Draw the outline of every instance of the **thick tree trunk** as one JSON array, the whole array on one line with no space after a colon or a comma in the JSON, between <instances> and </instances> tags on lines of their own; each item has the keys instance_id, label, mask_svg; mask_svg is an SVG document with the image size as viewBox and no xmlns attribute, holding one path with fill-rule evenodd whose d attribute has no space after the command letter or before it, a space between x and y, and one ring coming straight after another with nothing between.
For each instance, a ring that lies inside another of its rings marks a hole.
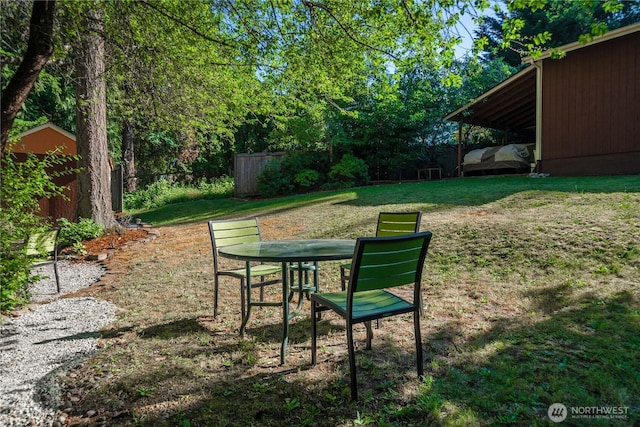
<instances>
[{"instance_id":1,"label":"thick tree trunk","mask_svg":"<svg viewBox=\"0 0 640 427\"><path fill-rule=\"evenodd\" d=\"M18 69L2 93L1 102L1 136L0 159L4 152L8 139L9 131L17 114L22 106L38 77L40 72L51 56L54 49L52 37L54 17L55 1L50 0L34 1L30 23L30 29L28 45L23 59Z\"/></svg>"},{"instance_id":2,"label":"thick tree trunk","mask_svg":"<svg viewBox=\"0 0 640 427\"><path fill-rule=\"evenodd\" d=\"M78 186L78 217L90 218L107 229L118 228L112 209L111 196L111 170L108 153L107 139L106 86L104 77L105 67L105 55L104 40L102 36L102 17L99 9L89 10L82 26L84 30L80 35L76 53L76 139L82 170L79 175Z\"/></svg>"},{"instance_id":3,"label":"thick tree trunk","mask_svg":"<svg viewBox=\"0 0 640 427\"><path fill-rule=\"evenodd\" d=\"M124 148L123 152L124 166L124 174L126 189L129 193L137 190L137 180L135 176L134 140L134 134L132 122L125 120L123 124L122 133L122 143Z\"/></svg>"}]
</instances>

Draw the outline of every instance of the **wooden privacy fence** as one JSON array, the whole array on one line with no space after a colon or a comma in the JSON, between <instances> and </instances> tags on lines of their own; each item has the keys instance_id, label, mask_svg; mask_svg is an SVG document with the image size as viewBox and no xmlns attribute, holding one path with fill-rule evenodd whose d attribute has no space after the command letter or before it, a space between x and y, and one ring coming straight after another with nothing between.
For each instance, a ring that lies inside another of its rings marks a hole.
<instances>
[{"instance_id":1,"label":"wooden privacy fence","mask_svg":"<svg viewBox=\"0 0 640 427\"><path fill-rule=\"evenodd\" d=\"M271 153L260 153L248 154L236 153L234 156L234 192L235 196L252 196L258 194L258 184L257 179L260 172L267 162L281 157L286 153L282 152L275 152Z\"/></svg>"}]
</instances>

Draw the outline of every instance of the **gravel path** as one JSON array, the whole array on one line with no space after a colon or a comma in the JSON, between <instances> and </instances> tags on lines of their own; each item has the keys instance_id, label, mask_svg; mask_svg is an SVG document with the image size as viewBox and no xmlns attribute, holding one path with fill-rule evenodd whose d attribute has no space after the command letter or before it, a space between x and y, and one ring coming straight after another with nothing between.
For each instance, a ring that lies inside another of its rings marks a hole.
<instances>
[{"instance_id":1,"label":"gravel path","mask_svg":"<svg viewBox=\"0 0 640 427\"><path fill-rule=\"evenodd\" d=\"M0 317L0 426L61 426L65 424L64 416L58 416L56 411L60 406L58 377L96 351L99 330L114 320L117 308L110 303L92 298L61 298L55 293L56 289L52 266L44 266L41 274L52 275L31 286L32 301L40 304L32 305L14 318ZM96 282L105 272L103 267L95 263L60 261L59 265L61 294L70 293Z\"/></svg>"}]
</instances>

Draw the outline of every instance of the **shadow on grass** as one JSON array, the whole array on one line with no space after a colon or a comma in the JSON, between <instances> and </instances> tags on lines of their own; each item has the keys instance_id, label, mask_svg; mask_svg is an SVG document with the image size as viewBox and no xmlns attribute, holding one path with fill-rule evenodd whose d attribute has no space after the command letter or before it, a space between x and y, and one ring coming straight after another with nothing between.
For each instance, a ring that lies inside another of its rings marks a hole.
<instances>
[{"instance_id":1,"label":"shadow on grass","mask_svg":"<svg viewBox=\"0 0 640 427\"><path fill-rule=\"evenodd\" d=\"M283 198L246 200L233 198L212 200L208 199L203 199L166 205L135 214L146 222L156 225L176 225L191 224L208 220L217 219L243 217L284 213L291 210L333 199L342 199L341 194L329 193L316 193Z\"/></svg>"},{"instance_id":2,"label":"shadow on grass","mask_svg":"<svg viewBox=\"0 0 640 427\"><path fill-rule=\"evenodd\" d=\"M211 200L203 199L173 204L135 214L145 221L157 225L173 225L194 223L211 219L283 213L298 208L324 202L353 206L416 205L419 209L426 211L453 206L476 206L495 201L520 192L537 191L604 193L619 192L640 192L640 175L634 176L602 177L565 177L531 178L524 176L496 176L369 186L350 189L342 191L322 192L270 199L236 199L232 198Z\"/></svg>"},{"instance_id":3,"label":"shadow on grass","mask_svg":"<svg viewBox=\"0 0 640 427\"><path fill-rule=\"evenodd\" d=\"M371 400L367 402L350 402L346 355L335 357L328 354L322 347L327 335L334 332L342 335L345 327L340 319L323 320L318 324L319 344L319 367L312 367L310 350L305 349L302 359L284 366L256 366L259 351L265 347L277 349L281 339L282 330L279 324L252 327L244 338L213 332L201 324L211 322L210 318L185 318L146 328L139 332L144 341L135 345L139 350L147 342L156 341L149 348L153 349L145 363L149 367L133 375L117 375L115 380L106 385L110 396L116 395L129 409L110 410L111 402L99 388L92 391L102 414L110 420L110 425L138 425L161 426L196 425L210 426L291 425L336 426L358 419L358 413L372 412L377 403ZM369 361L369 355L364 350L358 350L358 372L361 395L374 396L385 393L402 379L405 370L415 376L415 355L412 348L407 352L382 339L376 343L376 357L386 359L391 353L398 364L398 379L385 383L388 374L387 370ZM302 317L291 324L291 337L296 346L307 347L310 340L310 320ZM342 372L335 380L328 380L323 373L327 369ZM346 349L346 336L337 345ZM198 396L186 404L186 396Z\"/></svg>"},{"instance_id":4,"label":"shadow on grass","mask_svg":"<svg viewBox=\"0 0 640 427\"><path fill-rule=\"evenodd\" d=\"M190 318L186 318L159 325L155 325L144 329L138 333L142 338L151 339L167 339L167 340L187 335L208 332L208 330L198 323L196 319Z\"/></svg>"},{"instance_id":5,"label":"shadow on grass","mask_svg":"<svg viewBox=\"0 0 640 427\"><path fill-rule=\"evenodd\" d=\"M499 318L487 329L462 342L459 337L468 335L459 323L451 322L433 331L427 318L422 320L423 339L426 377L410 401L398 401L396 389L415 374L415 355L412 347L398 348L394 335L385 336L385 321L374 339L372 351L357 349L358 382L362 398L358 403L349 400L347 360L344 351L337 357L323 348L330 334L343 332L345 325L338 320L326 319L319 323L319 364L312 368L306 352L310 341L310 321L305 317L291 323L290 337L295 346L305 347L303 357L285 366L257 366L258 352L265 348L278 348L282 331L280 324L251 326L244 339L233 333L218 333L205 326L211 319L187 318L146 328L139 334L147 340L155 342L147 369L135 375L122 375L108 385L111 395L116 395L135 411L122 416L122 425L178 426L305 425L329 426L374 423L378 425L478 425L552 425L547 416L549 405L563 403L570 413L562 425L636 425L640 420L640 307L638 296L628 291L617 292L605 298L575 293L568 287L551 287L528 294L534 301L530 312L518 318ZM612 407L623 408L625 418L577 418L571 408ZM345 341L330 340L331 345L347 346ZM97 399L102 399L100 389L94 391Z\"/></svg>"},{"instance_id":6,"label":"shadow on grass","mask_svg":"<svg viewBox=\"0 0 640 427\"><path fill-rule=\"evenodd\" d=\"M586 295L572 300L566 288L550 288L534 294L537 304L534 309L547 315L528 314L531 318L543 317L539 322L534 319L503 319L496 321L491 329L476 336L465 345L455 349L460 351L450 363L447 354L432 353L431 376L417 398L417 404L437 419L461 422L470 425L551 425L547 412L550 405L560 402L566 406L568 415L562 425L638 425L640 419L640 312L637 297L627 291L617 293L605 299L594 299ZM620 408L624 413L622 418L601 417L585 418L584 408ZM457 325L450 324L442 328L451 340L462 333ZM425 339L426 346L433 340L442 340L441 332Z\"/></svg>"},{"instance_id":7,"label":"shadow on grass","mask_svg":"<svg viewBox=\"0 0 640 427\"><path fill-rule=\"evenodd\" d=\"M293 425L335 425L344 415L337 418L331 414L323 415L319 403L326 400L327 389L307 384L286 380L286 375L301 370L297 367L286 370L274 370L269 373L249 374L250 367L239 364L229 366L225 372L215 377L193 379L194 375L192 370L177 366L165 366L165 372L153 372L137 377L127 377L126 381L113 384L112 388L120 390L119 394L130 406L147 408L151 411L134 413L125 411L121 425L168 426L200 425L204 426ZM149 380L163 375L169 375L175 378L185 378L185 382L172 381L171 395L157 393L150 384L158 383ZM200 398L190 403L181 403L182 397L198 395ZM332 400L344 402L341 398ZM149 389L148 393L140 392Z\"/></svg>"}]
</instances>

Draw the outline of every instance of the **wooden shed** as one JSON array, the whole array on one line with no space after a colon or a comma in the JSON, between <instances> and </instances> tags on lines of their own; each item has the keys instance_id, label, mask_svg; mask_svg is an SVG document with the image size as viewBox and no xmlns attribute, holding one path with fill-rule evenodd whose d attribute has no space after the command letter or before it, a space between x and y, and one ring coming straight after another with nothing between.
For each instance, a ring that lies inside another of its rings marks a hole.
<instances>
[{"instance_id":1,"label":"wooden shed","mask_svg":"<svg viewBox=\"0 0 640 427\"><path fill-rule=\"evenodd\" d=\"M74 135L51 123L46 123L24 132L18 136L18 141L11 148L18 161L26 159L26 153L32 153L42 157L48 153L57 150L57 154L70 155L76 155L76 139ZM72 222L76 220L77 210L77 174L66 174L53 179L56 185L68 187L64 192L68 200L61 197L56 197L49 199L40 199L39 202L42 216L51 218L53 224L59 218L65 217ZM77 163L74 159L56 167L55 172L77 167Z\"/></svg>"},{"instance_id":2,"label":"wooden shed","mask_svg":"<svg viewBox=\"0 0 640 427\"><path fill-rule=\"evenodd\" d=\"M497 129L535 133L535 151L536 171L560 176L640 174L640 23L611 31L585 44L574 43L557 48L567 53L562 59L553 59L550 51L537 58L525 58L526 68L480 96L467 105L445 116L445 120ZM458 152L458 164L461 171L462 152Z\"/></svg>"}]
</instances>

